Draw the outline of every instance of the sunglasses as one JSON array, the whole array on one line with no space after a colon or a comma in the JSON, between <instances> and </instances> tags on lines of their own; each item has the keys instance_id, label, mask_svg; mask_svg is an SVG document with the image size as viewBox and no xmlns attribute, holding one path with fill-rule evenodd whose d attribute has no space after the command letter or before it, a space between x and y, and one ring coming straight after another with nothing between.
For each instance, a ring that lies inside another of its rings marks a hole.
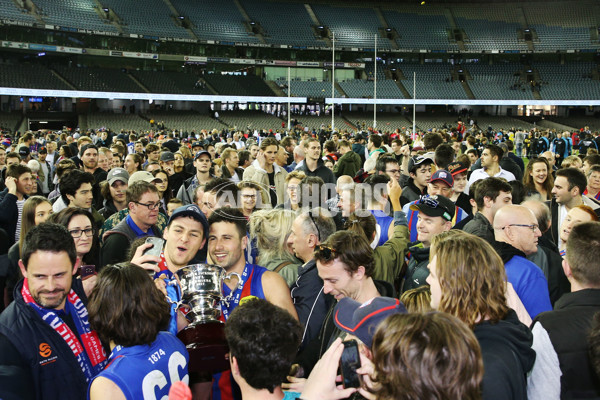
<instances>
[{"instance_id":1,"label":"sunglasses","mask_svg":"<svg viewBox=\"0 0 600 400\"><path fill-rule=\"evenodd\" d=\"M317 231L317 237L320 242L321 238L321 237L319 228L313 216L313 212L312 209L308 211L308 215L315 226L315 227Z\"/></svg>"},{"instance_id":2,"label":"sunglasses","mask_svg":"<svg viewBox=\"0 0 600 400\"><path fill-rule=\"evenodd\" d=\"M332 247L320 244L315 247L315 258L316 258L325 262L329 262L337 257L337 251L334 249Z\"/></svg>"},{"instance_id":3,"label":"sunglasses","mask_svg":"<svg viewBox=\"0 0 600 400\"><path fill-rule=\"evenodd\" d=\"M435 209L439 207L440 208L450 214L452 212L451 211L437 200L437 195L432 196L428 195L423 195L419 200L417 204L420 205L422 204Z\"/></svg>"}]
</instances>

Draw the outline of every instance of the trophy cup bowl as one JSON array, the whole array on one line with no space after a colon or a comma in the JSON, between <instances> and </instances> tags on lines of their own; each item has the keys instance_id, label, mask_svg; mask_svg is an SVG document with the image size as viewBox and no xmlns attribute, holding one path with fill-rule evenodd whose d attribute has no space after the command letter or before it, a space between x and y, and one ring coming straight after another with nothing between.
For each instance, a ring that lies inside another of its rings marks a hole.
<instances>
[{"instance_id":1,"label":"trophy cup bowl","mask_svg":"<svg viewBox=\"0 0 600 400\"><path fill-rule=\"evenodd\" d=\"M235 275L238 279L238 286L241 282L241 277L236 273L226 274L225 270L220 266L208 264L193 264L179 269L176 274L180 282L182 294L182 303L188 305L190 309L188 316L192 321L189 326L180 331L177 335L187 347L190 357L188 369L194 372L206 372L215 373L229 369L229 362L225 357L229 352L224 333L224 325L219 319L221 314L220 303L223 296L222 291L222 283Z\"/></svg>"}]
</instances>

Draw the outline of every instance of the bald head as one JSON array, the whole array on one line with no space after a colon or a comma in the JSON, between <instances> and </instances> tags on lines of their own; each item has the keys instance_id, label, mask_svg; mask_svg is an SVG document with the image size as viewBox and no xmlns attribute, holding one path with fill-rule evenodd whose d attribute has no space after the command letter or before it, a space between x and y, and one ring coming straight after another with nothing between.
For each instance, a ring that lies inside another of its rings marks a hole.
<instances>
[{"instance_id":1,"label":"bald head","mask_svg":"<svg viewBox=\"0 0 600 400\"><path fill-rule=\"evenodd\" d=\"M555 162L555 158L554 155L551 151L547 151L543 153L540 156L547 159L551 167L554 166Z\"/></svg>"},{"instance_id":2,"label":"bald head","mask_svg":"<svg viewBox=\"0 0 600 400\"><path fill-rule=\"evenodd\" d=\"M536 252L538 239L541 235L535 215L531 210L521 205L509 205L499 209L494 218L494 229L496 241L507 243L528 255Z\"/></svg>"},{"instance_id":3,"label":"bald head","mask_svg":"<svg viewBox=\"0 0 600 400\"><path fill-rule=\"evenodd\" d=\"M551 223L551 213L549 207L542 201L529 198L520 204L533 212L536 218L541 232L544 233L550 227Z\"/></svg>"},{"instance_id":4,"label":"bald head","mask_svg":"<svg viewBox=\"0 0 600 400\"><path fill-rule=\"evenodd\" d=\"M337 179L337 183L336 184L338 189L343 187L345 185L354 183L354 181L352 177L347 175L342 175Z\"/></svg>"}]
</instances>

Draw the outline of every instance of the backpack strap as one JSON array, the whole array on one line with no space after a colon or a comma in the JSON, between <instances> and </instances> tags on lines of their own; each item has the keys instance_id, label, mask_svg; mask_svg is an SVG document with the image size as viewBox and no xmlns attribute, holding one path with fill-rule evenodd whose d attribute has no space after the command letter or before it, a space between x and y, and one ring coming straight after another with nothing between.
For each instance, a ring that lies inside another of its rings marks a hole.
<instances>
[{"instance_id":1,"label":"backpack strap","mask_svg":"<svg viewBox=\"0 0 600 400\"><path fill-rule=\"evenodd\" d=\"M282 269L288 265L292 264L292 262L290 261L285 261L278 265L273 271L274 272L279 273Z\"/></svg>"}]
</instances>

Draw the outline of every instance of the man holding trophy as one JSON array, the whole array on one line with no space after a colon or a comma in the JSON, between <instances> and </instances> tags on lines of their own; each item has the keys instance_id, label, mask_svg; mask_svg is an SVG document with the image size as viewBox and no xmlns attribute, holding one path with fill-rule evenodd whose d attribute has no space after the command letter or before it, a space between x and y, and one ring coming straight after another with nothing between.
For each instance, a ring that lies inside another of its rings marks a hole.
<instances>
[{"instance_id":1,"label":"man holding trophy","mask_svg":"<svg viewBox=\"0 0 600 400\"><path fill-rule=\"evenodd\" d=\"M225 322L231 313L240 303L255 298L264 299L288 311L294 318L298 319L287 284L280 275L257 265L247 264L244 257L244 251L247 246L246 226L247 222L241 210L224 207L216 210L209 219L208 252L214 263L224 268L227 274L236 273L241 277L241 281L237 282L231 279L223 285L223 294L225 301L221 300L221 321ZM212 398L229 399L241 399L241 394L231 375L231 370L213 375Z\"/></svg>"},{"instance_id":2,"label":"man holding trophy","mask_svg":"<svg viewBox=\"0 0 600 400\"><path fill-rule=\"evenodd\" d=\"M157 256L145 253L153 247L149 243L139 246L131 262L154 272L157 284L173 303L183 300L184 307L177 307L177 325L178 336L187 346L190 353L190 374L195 370L202 372L223 370L213 375L212 393L222 399L241 399L239 389L232 378L228 360L224 359L225 347L223 324L238 305L252 298L264 299L286 310L297 320L297 316L287 284L280 275L257 265L247 264L243 254L247 246L246 226L247 220L240 210L227 207L215 210L208 220L196 205L188 205L177 208L173 213L164 232L165 245L162 252L156 252ZM215 265L197 264L189 265L206 243L208 237L208 254ZM170 329L175 329L173 322ZM222 353L223 359L218 358Z\"/></svg>"}]
</instances>

